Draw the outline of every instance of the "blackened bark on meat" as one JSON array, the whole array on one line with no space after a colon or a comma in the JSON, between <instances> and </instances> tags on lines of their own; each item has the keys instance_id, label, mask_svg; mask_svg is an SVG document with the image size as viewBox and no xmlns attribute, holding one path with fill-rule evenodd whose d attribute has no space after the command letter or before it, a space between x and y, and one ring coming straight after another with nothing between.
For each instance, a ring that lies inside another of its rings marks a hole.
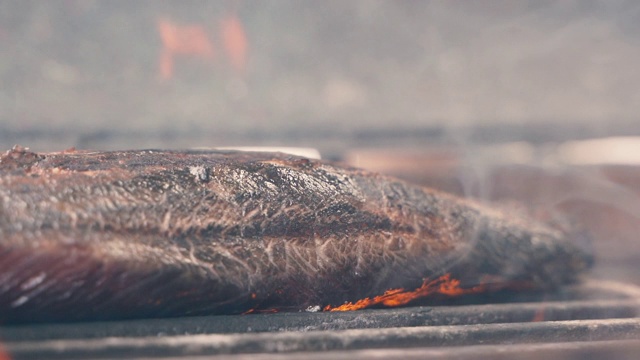
<instances>
[{"instance_id":1,"label":"blackened bark on meat","mask_svg":"<svg viewBox=\"0 0 640 360\"><path fill-rule=\"evenodd\" d=\"M563 231L496 212L468 201L366 171L283 154L218 151L169 151L69 152L38 154L16 147L0 156L0 322L65 321L233 313L240 313L256 307L277 307L301 309L311 305L339 304L382 293L388 288L417 288L425 278L435 278L448 272L468 287L490 279L497 282L525 282L540 287L554 287L574 281L589 264L589 256L574 246Z\"/></svg>"}]
</instances>

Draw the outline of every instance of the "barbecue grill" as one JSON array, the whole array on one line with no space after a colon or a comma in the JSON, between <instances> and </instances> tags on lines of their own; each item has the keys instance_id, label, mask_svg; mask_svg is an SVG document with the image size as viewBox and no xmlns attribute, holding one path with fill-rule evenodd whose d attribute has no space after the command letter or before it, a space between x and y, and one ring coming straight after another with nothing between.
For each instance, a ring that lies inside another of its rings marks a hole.
<instances>
[{"instance_id":1,"label":"barbecue grill","mask_svg":"<svg viewBox=\"0 0 640 360\"><path fill-rule=\"evenodd\" d=\"M538 350L555 358L603 354L629 356L640 349L640 287L611 281L590 281L559 293L511 297L509 302L485 303L486 299L473 299L476 303L453 306L426 306L390 309L377 309L338 313L316 312L297 312L235 316L218 316L74 324L54 324L5 327L0 334L9 353L16 358L132 358L169 357L179 358L216 355L240 358L261 354L262 359L280 356L320 358L366 358L382 356L393 358L415 357L432 358L451 356L466 358L478 353L491 359L506 356L536 356Z\"/></svg>"},{"instance_id":2,"label":"barbecue grill","mask_svg":"<svg viewBox=\"0 0 640 360\"><path fill-rule=\"evenodd\" d=\"M640 254L638 250L640 177L638 106L638 5L622 1L542 3L535 1L499 3L333 1L302 4L288 0L259 2L53 1L0 2L0 152L19 144L33 150L162 148L189 149L205 147L276 146L316 148L324 159L340 161L538 217L545 221L581 222L592 239L581 245L595 253L595 266L582 282L550 293L506 291L414 303L407 307L324 313L320 308L239 315L95 322L0 325L0 359L115 358L346 359L477 359L633 359L640 355Z\"/></svg>"}]
</instances>

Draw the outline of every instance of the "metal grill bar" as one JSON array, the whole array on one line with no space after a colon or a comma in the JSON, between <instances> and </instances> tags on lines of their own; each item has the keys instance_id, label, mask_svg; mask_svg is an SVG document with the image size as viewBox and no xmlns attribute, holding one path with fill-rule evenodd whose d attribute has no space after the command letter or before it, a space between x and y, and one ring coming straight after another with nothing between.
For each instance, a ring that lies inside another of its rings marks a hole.
<instances>
[{"instance_id":1,"label":"metal grill bar","mask_svg":"<svg viewBox=\"0 0 640 360\"><path fill-rule=\"evenodd\" d=\"M160 337L124 338L109 338L82 340L55 340L36 342L7 343L8 351L17 358L79 358L94 357L117 358L136 356L175 356L250 353L280 353L381 348L398 348L523 343L622 340L631 340L640 338L640 319L608 319L606 320L579 320L552 322L444 326L429 326L377 329L357 329L337 331L320 331L248 334L214 334Z\"/></svg>"},{"instance_id":2,"label":"metal grill bar","mask_svg":"<svg viewBox=\"0 0 640 360\"><path fill-rule=\"evenodd\" d=\"M90 339L112 337L134 337L187 335L221 333L227 334L232 333L330 330L430 326L484 324L530 322L537 318L546 321L627 318L638 316L640 307L635 300L600 300L596 301L578 301L539 303L477 305L454 307L422 307L369 310L335 313L283 313L240 316L220 316L112 322L75 324L6 327L0 330L0 339L7 341L37 341L57 339Z\"/></svg>"}]
</instances>

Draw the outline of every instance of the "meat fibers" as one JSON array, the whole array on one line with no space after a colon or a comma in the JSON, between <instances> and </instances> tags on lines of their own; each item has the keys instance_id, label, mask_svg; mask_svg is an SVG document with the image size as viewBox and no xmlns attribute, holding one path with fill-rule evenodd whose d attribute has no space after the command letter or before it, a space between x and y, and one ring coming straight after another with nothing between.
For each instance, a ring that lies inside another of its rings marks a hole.
<instances>
[{"instance_id":1,"label":"meat fibers","mask_svg":"<svg viewBox=\"0 0 640 360\"><path fill-rule=\"evenodd\" d=\"M461 287L471 287L488 282L495 284L526 284L530 288L551 289L576 281L590 263L589 255L576 246L569 231L501 212L461 198L360 169L279 153L219 151L70 151L55 153L35 153L17 146L0 156L0 323L95 320L242 313L255 309L304 309L310 306L338 305L381 294L392 288L412 289L444 275L458 280Z\"/></svg>"}]
</instances>

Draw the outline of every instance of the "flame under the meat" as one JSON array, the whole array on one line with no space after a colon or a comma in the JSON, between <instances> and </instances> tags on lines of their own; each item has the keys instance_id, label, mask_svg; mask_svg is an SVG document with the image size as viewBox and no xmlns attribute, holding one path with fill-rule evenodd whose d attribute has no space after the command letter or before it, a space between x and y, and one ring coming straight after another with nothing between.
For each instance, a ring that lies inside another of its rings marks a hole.
<instances>
[{"instance_id":1,"label":"flame under the meat","mask_svg":"<svg viewBox=\"0 0 640 360\"><path fill-rule=\"evenodd\" d=\"M434 280L425 280L420 287L412 291L407 291L401 288L388 290L382 295L371 298L366 298L359 300L354 303L350 302L337 306L328 305L323 308L323 311L349 311L358 310L381 305L389 307L395 307L405 305L417 299L432 295L438 294L452 297L456 296L479 293L487 290L487 284L481 284L471 288L464 288L460 287L460 281L456 279L452 279L450 274L446 274Z\"/></svg>"}]
</instances>

